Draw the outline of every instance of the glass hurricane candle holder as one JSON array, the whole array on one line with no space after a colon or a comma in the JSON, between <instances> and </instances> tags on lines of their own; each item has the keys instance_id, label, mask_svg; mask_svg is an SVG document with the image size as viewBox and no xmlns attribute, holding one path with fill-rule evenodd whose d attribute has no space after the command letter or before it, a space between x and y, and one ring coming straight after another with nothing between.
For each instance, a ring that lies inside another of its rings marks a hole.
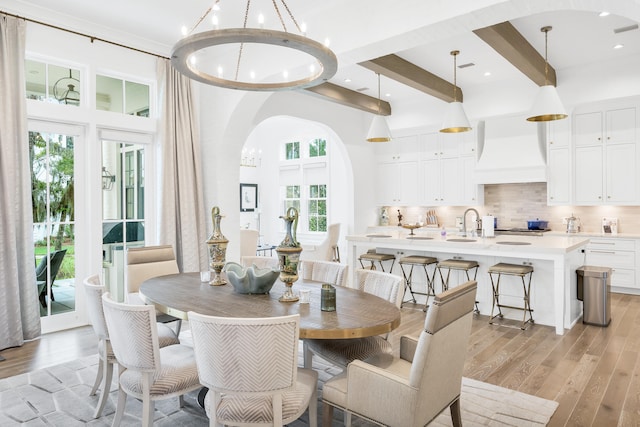
<instances>
[{"instance_id":1,"label":"glass hurricane candle holder","mask_svg":"<svg viewBox=\"0 0 640 427\"><path fill-rule=\"evenodd\" d=\"M216 286L224 285L228 282L222 277L221 273L226 261L226 251L229 240L221 233L220 224L222 217L220 214L220 209L216 206L214 206L211 211L213 226L213 232L211 236L207 241L207 245L209 250L210 270L214 273L209 285Z\"/></svg>"}]
</instances>

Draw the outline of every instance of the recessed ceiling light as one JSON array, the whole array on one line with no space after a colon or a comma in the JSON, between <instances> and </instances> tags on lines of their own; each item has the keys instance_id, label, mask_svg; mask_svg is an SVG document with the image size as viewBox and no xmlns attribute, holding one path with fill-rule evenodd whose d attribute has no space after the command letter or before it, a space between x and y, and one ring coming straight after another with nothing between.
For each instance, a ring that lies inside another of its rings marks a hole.
<instances>
[{"instance_id":1,"label":"recessed ceiling light","mask_svg":"<svg viewBox=\"0 0 640 427\"><path fill-rule=\"evenodd\" d=\"M346 78L345 77L344 82L348 83L351 82L351 79L349 78Z\"/></svg>"},{"instance_id":2,"label":"recessed ceiling light","mask_svg":"<svg viewBox=\"0 0 640 427\"><path fill-rule=\"evenodd\" d=\"M390 93L386 93L385 96L386 97L391 97L391 94Z\"/></svg>"},{"instance_id":3,"label":"recessed ceiling light","mask_svg":"<svg viewBox=\"0 0 640 427\"><path fill-rule=\"evenodd\" d=\"M612 48L616 49L620 49L624 47L624 45L622 44L617 44Z\"/></svg>"},{"instance_id":4,"label":"recessed ceiling light","mask_svg":"<svg viewBox=\"0 0 640 427\"><path fill-rule=\"evenodd\" d=\"M610 13L607 11L604 11L600 12L598 16L600 17L604 17L609 16Z\"/></svg>"},{"instance_id":5,"label":"recessed ceiling light","mask_svg":"<svg viewBox=\"0 0 640 427\"><path fill-rule=\"evenodd\" d=\"M484 73L485 78L486 77L491 76L491 72L488 71Z\"/></svg>"}]
</instances>

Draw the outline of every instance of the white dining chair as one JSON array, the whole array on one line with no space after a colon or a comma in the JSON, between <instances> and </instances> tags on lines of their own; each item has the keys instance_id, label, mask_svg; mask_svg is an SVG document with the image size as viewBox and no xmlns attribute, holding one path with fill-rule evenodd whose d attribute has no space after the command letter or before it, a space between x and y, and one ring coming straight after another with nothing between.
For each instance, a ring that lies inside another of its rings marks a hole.
<instances>
[{"instance_id":1,"label":"white dining chair","mask_svg":"<svg viewBox=\"0 0 640 427\"><path fill-rule=\"evenodd\" d=\"M329 427L332 423L334 406L345 411L345 427L351 427L351 413L377 424L401 427L412 427L425 426L446 409L450 409L453 426L462 426L460 400L462 377L471 327L477 284L474 280L436 295L427 312L423 330L418 338L407 336L401 337L400 358L387 354L380 354L365 360L355 360L348 365L345 372L326 381L323 387L323 425Z\"/></svg>"},{"instance_id":2,"label":"white dining chair","mask_svg":"<svg viewBox=\"0 0 640 427\"><path fill-rule=\"evenodd\" d=\"M391 354L392 346L388 339L388 334L378 336L344 339L304 339L303 344L304 366L308 368L312 367L312 357L316 355L343 369L352 361L356 359L364 359L382 353ZM403 279L399 276L388 273L372 270L360 269L356 271L357 289L375 295L392 303L399 309L403 299Z\"/></svg>"},{"instance_id":3,"label":"white dining chair","mask_svg":"<svg viewBox=\"0 0 640 427\"><path fill-rule=\"evenodd\" d=\"M210 316L189 312L188 317L193 336L195 353L200 381L209 390L205 399L205 409L210 421L210 426L230 425L235 426L281 426L294 422L309 408L309 426L317 427L317 386L318 372L297 367L300 315L263 318L231 318Z\"/></svg>"},{"instance_id":4,"label":"white dining chair","mask_svg":"<svg viewBox=\"0 0 640 427\"><path fill-rule=\"evenodd\" d=\"M184 405L183 396L187 392L200 388L193 348L184 345L176 344L160 348L157 331L155 311L153 307L148 305L134 305L116 302L110 298L109 293L104 293L102 299L105 317L113 352L120 367L118 377L119 390L115 416L113 422L114 427L120 426L126 404L127 394L142 401L142 426L149 426L153 425L154 401L175 397L179 398L180 407Z\"/></svg>"},{"instance_id":5,"label":"white dining chair","mask_svg":"<svg viewBox=\"0 0 640 427\"><path fill-rule=\"evenodd\" d=\"M111 346L102 303L102 295L106 292L104 287L101 283L98 275L93 275L84 279L83 283L86 301L86 307L90 323L98 339L98 354L99 360L98 369L94 383L89 395L94 396L101 384L102 386L102 391L95 409L94 418L99 418L107 401L111 385L114 368L117 362ZM179 338L172 329L161 323L156 323L159 346L163 347L180 343Z\"/></svg>"},{"instance_id":6,"label":"white dining chair","mask_svg":"<svg viewBox=\"0 0 640 427\"><path fill-rule=\"evenodd\" d=\"M165 275L178 274L179 270L173 247L170 245L159 245L157 246L147 246L127 249L126 260L127 260L126 269L126 296L125 301L131 304L144 304L139 295L139 290L141 283L148 279ZM162 323L168 323L175 322L175 332L179 336L182 322L180 319L170 315L157 312L157 320Z\"/></svg>"},{"instance_id":7,"label":"white dining chair","mask_svg":"<svg viewBox=\"0 0 640 427\"><path fill-rule=\"evenodd\" d=\"M301 276L303 280L310 280L340 286L344 286L346 285L348 266L344 264L328 261L303 260L301 263Z\"/></svg>"}]
</instances>

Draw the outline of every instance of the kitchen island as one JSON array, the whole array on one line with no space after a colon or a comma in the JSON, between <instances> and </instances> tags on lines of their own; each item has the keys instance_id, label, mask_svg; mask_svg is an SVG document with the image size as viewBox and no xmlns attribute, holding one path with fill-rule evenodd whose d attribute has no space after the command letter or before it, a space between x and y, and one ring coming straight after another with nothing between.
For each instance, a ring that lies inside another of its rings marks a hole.
<instances>
[{"instance_id":1,"label":"kitchen island","mask_svg":"<svg viewBox=\"0 0 640 427\"><path fill-rule=\"evenodd\" d=\"M397 258L392 273L402 275L398 262L403 256L414 255L434 256L439 260L452 258L475 260L480 264L477 275L478 287L477 296L480 312L487 315L491 313L493 293L490 279L487 271L490 266L499 262L530 265L534 267L531 289L531 304L535 323L554 326L558 335L564 334L565 329L571 329L582 314L582 304L577 298L577 276L575 270L585 264L584 251L590 238L574 235L556 236L498 236L490 238L476 237L463 238L457 235L441 236L439 230L430 231L422 229L416 231L414 236L410 236L408 230L400 229L396 231L347 236L349 261L354 284L355 269L361 268L358 259L359 255L374 247L377 252L393 254ZM501 282L501 302L522 307L522 286L519 278L505 275ZM455 286L465 281L464 273L452 271L449 286ZM426 280L423 272L414 269L414 283L421 283L424 293ZM518 310L503 310L505 318L522 319L522 312ZM436 272L436 293L441 291L441 280Z\"/></svg>"}]
</instances>

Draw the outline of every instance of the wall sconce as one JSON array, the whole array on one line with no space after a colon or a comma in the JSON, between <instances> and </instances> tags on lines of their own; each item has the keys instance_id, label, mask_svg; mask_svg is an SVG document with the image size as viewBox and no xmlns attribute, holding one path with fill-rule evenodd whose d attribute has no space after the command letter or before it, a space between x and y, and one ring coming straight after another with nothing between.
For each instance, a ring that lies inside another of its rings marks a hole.
<instances>
[{"instance_id":1,"label":"wall sconce","mask_svg":"<svg viewBox=\"0 0 640 427\"><path fill-rule=\"evenodd\" d=\"M256 154L255 149L252 149L247 152L247 150L243 148L242 155L240 165L242 167L257 167L261 166L261 150L258 150L257 157Z\"/></svg>"},{"instance_id":2,"label":"wall sconce","mask_svg":"<svg viewBox=\"0 0 640 427\"><path fill-rule=\"evenodd\" d=\"M109 172L106 168L107 167L102 167L102 189L105 190L111 190L116 179L116 177Z\"/></svg>"}]
</instances>

